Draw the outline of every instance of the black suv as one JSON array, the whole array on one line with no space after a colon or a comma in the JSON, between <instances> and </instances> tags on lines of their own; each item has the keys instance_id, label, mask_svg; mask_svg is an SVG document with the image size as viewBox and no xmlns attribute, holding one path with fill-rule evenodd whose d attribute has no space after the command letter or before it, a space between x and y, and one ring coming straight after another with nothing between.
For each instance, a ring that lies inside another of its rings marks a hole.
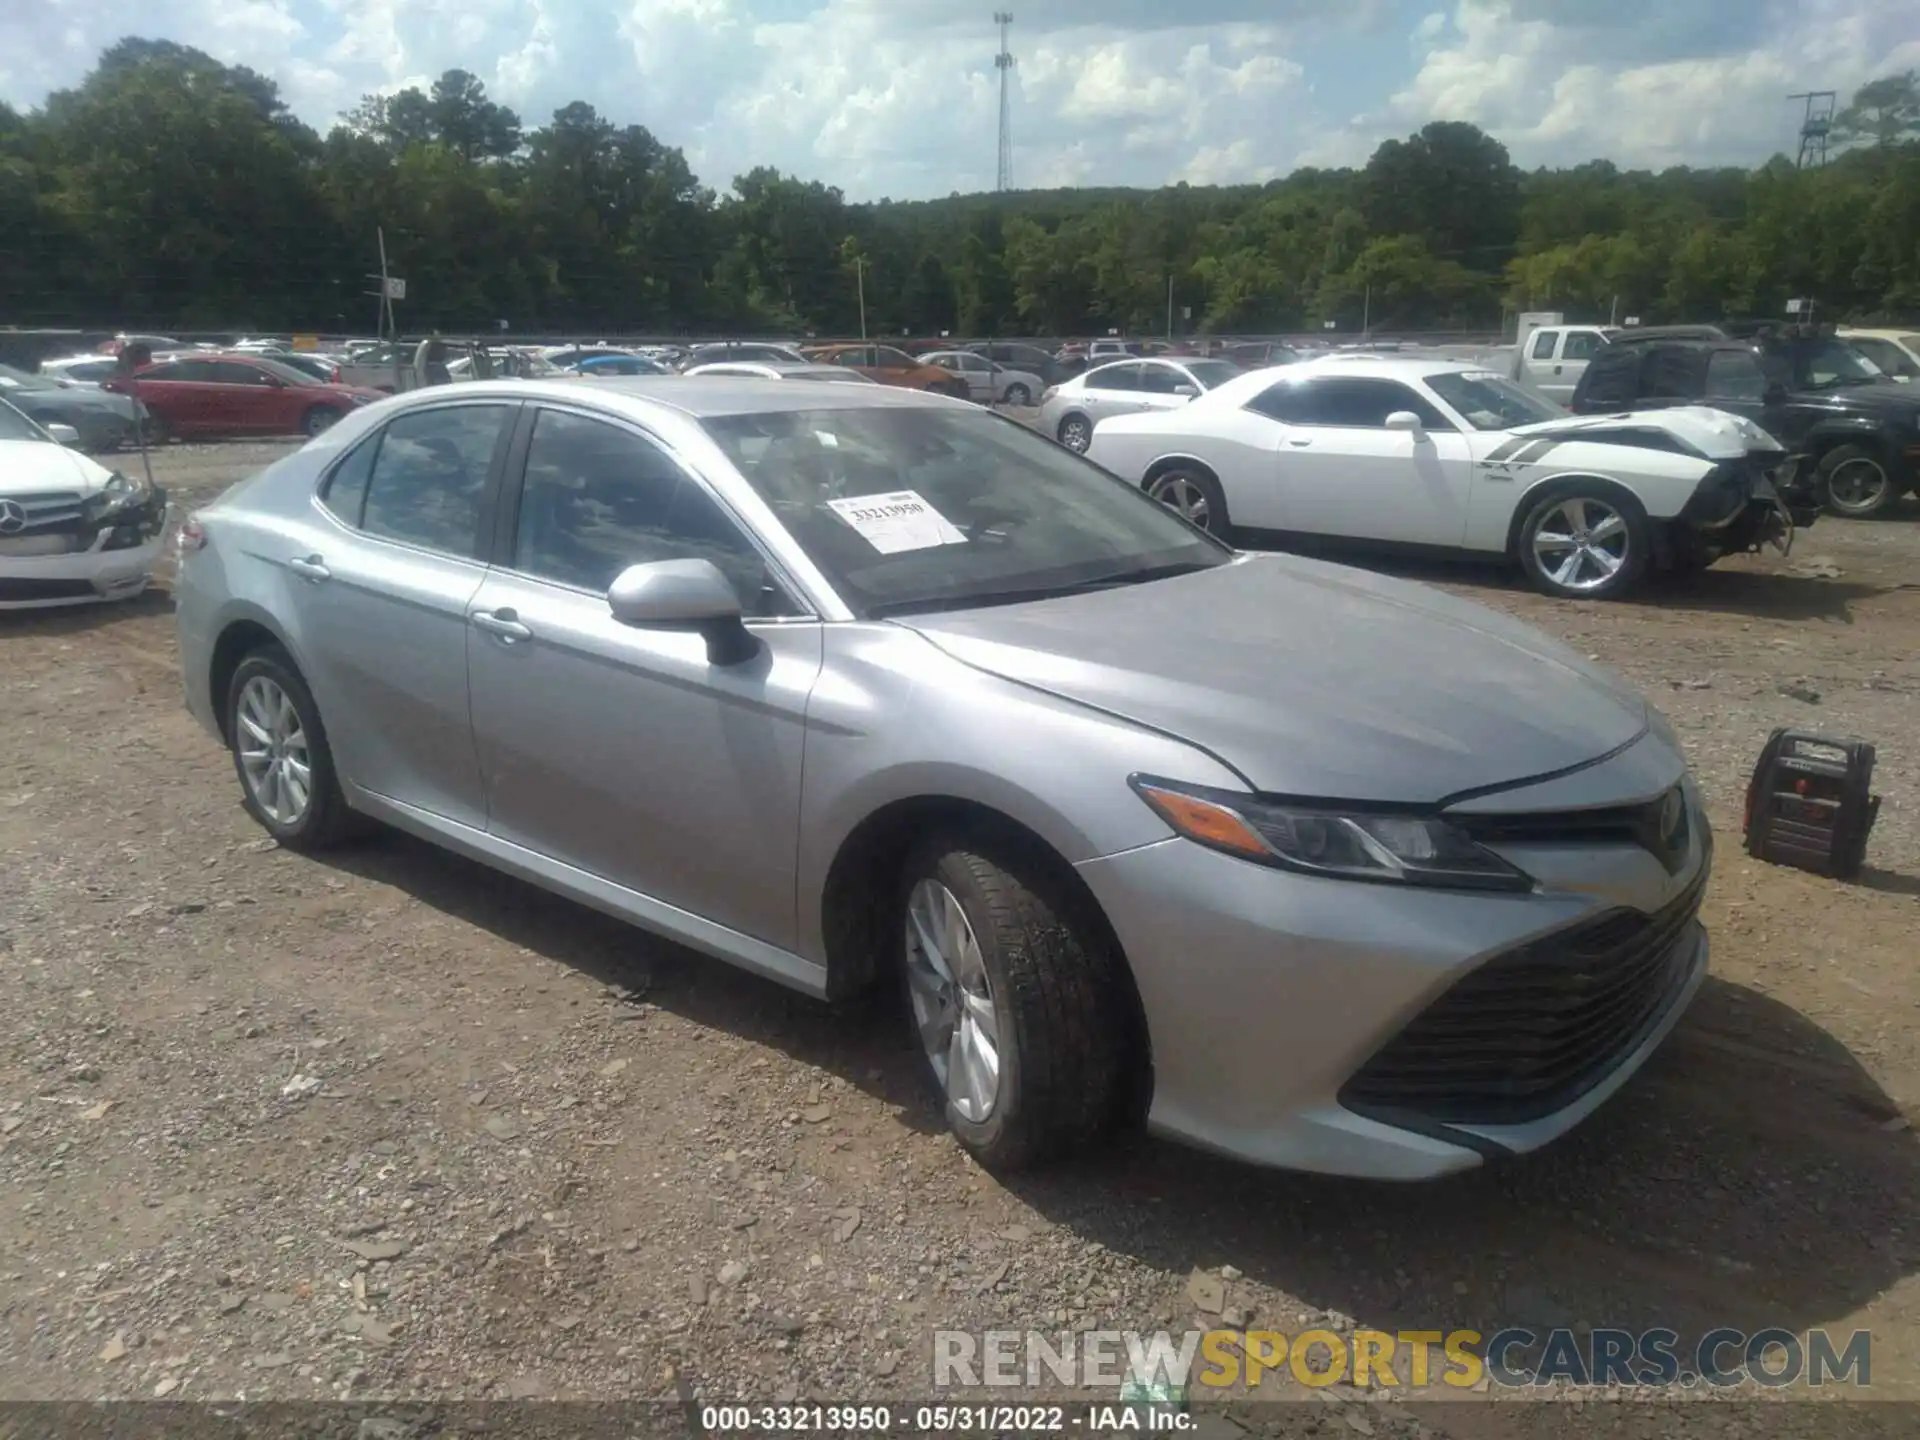
<instances>
[{"instance_id":1,"label":"black suv","mask_svg":"<svg viewBox=\"0 0 1920 1440\"><path fill-rule=\"evenodd\" d=\"M1802 459L1801 474L1817 481L1819 500L1835 514L1861 519L1883 513L1920 482L1920 388L1884 379L1847 344L1825 331L1799 327L1685 326L1624 330L1592 359L1569 404L1576 413L1605 413L1673 405L1704 404L1750 418Z\"/></svg>"}]
</instances>

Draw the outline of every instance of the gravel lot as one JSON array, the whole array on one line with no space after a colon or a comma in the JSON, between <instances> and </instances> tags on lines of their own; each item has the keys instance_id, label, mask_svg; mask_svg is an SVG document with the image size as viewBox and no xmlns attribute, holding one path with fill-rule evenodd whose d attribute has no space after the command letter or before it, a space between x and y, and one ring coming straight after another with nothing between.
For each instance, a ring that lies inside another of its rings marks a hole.
<instances>
[{"instance_id":1,"label":"gravel lot","mask_svg":"<svg viewBox=\"0 0 1920 1440\"><path fill-rule=\"evenodd\" d=\"M1258 1325L1491 1330L1502 1323L1873 1330L1875 1394L1920 1399L1920 1149L1907 1117L1920 1117L1920 505L1876 524L1822 520L1787 560L1745 559L1628 604L1552 603L1480 568L1420 572L1554 631L1643 685L1677 724L1713 803L1722 841L1709 901L1716 975L1670 1044L1623 1095L1555 1149L1437 1186L1396 1188L1254 1172L1141 1139L1063 1172L1002 1185L947 1142L894 1016L845 1017L414 841L388 836L320 863L277 850L242 813L228 759L182 710L164 584L134 606L0 620L0 1244L0 1398L625 1398L674 1394L677 1376L704 1400L928 1396L932 1327L1183 1327L1227 1309ZM1769 728L1789 721L1876 739L1884 803L1863 881L1849 887L1750 862L1734 835L1745 777ZM1272 1433L1658 1434L1754 1423L1754 1411L1679 1402L1592 1407L1456 1404L1427 1410L1336 1386L1325 1404L1271 1410ZM168 448L155 469L183 505L208 499L285 448L237 444Z\"/></svg>"}]
</instances>

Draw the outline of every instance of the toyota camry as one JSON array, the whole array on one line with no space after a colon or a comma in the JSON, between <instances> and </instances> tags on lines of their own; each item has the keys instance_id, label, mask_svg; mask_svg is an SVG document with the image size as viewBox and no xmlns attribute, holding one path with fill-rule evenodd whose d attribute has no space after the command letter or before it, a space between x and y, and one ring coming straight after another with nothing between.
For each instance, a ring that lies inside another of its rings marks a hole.
<instances>
[{"instance_id":1,"label":"toyota camry","mask_svg":"<svg viewBox=\"0 0 1920 1440\"><path fill-rule=\"evenodd\" d=\"M1241 553L1048 438L965 402L895 388L672 377L437 386L362 410L196 514L182 527L177 616L188 705L230 751L242 803L282 845L315 850L383 821L818 998L891 985L953 1133L988 1166L1047 1160L1127 1122L1260 1164L1387 1178L1428 1178L1548 1143L1618 1091L1675 1024L1706 972L1708 943L1697 918L1712 839L1673 733L1640 695L1528 626L1428 588L1306 559Z\"/></svg>"}]
</instances>

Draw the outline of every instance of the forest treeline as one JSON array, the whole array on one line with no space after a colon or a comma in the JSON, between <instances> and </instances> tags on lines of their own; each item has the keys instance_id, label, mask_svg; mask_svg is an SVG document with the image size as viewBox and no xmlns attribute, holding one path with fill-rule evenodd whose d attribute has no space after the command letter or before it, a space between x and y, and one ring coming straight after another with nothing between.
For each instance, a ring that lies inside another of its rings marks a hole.
<instances>
[{"instance_id":1,"label":"forest treeline","mask_svg":"<svg viewBox=\"0 0 1920 1440\"><path fill-rule=\"evenodd\" d=\"M1470 124L1442 121L1381 145L1361 169L1303 170L1269 184L973 194L932 201L849 203L837 189L761 166L715 191L693 174L681 150L576 101L532 129L465 71L449 71L429 88L369 98L323 136L290 114L271 79L168 41L127 38L108 49L85 81L26 114L0 104L0 325L209 329L367 331L377 229L409 291L399 315L405 329L636 333L848 333L858 329L860 290L874 332L1062 335L1163 329L1170 301L1180 330L1252 333L1340 327L1494 327L1509 309L1554 308L1578 318L1698 319L1779 312L1789 296L1811 296L1825 317L1920 319L1920 86L1911 72L1863 86L1836 119L1834 161L1803 171L1781 156L1755 169L1624 171L1601 159L1571 169L1520 171L1499 142Z\"/></svg>"}]
</instances>

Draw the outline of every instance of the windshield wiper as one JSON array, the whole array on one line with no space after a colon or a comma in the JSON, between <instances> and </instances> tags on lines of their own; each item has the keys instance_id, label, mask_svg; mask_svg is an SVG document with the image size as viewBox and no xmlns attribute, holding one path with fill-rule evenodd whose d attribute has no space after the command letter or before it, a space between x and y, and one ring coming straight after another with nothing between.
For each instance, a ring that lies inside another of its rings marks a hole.
<instances>
[{"instance_id":1,"label":"windshield wiper","mask_svg":"<svg viewBox=\"0 0 1920 1440\"><path fill-rule=\"evenodd\" d=\"M1024 603L1088 593L1183 575L1215 567L1211 563L1187 561L1118 571L1081 580L1053 585L974 593L963 592L882 602L866 607L868 616L875 618L950 609L966 609Z\"/></svg>"}]
</instances>

